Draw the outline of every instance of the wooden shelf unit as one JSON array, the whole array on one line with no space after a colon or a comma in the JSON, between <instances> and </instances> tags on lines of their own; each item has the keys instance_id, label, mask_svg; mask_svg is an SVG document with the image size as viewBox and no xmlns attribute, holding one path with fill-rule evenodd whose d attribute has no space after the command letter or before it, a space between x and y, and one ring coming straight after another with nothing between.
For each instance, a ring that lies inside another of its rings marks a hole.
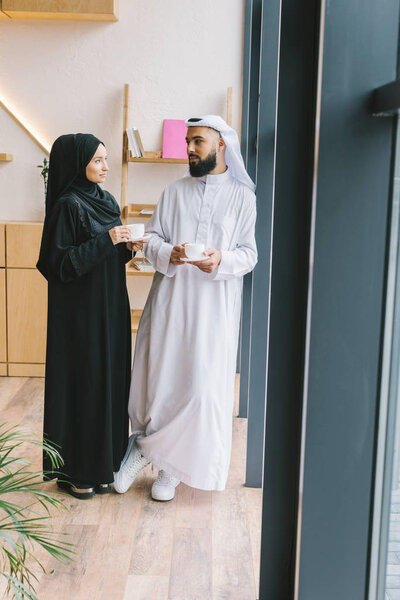
<instances>
[{"instance_id":1,"label":"wooden shelf unit","mask_svg":"<svg viewBox=\"0 0 400 600\"><path fill-rule=\"evenodd\" d=\"M0 161L3 162L9 162L13 160L13 155L8 153L0 153Z\"/></svg>"},{"instance_id":2,"label":"wooden shelf unit","mask_svg":"<svg viewBox=\"0 0 400 600\"><path fill-rule=\"evenodd\" d=\"M182 159L162 158L160 151L145 151L143 157L133 157L128 147L128 141L126 131L129 126L129 111L130 99L129 84L124 84L123 115L122 163L121 182L121 212L123 224L127 222L127 218L132 217L136 218L136 215L129 214L127 194L128 186L128 169L129 163L134 163L143 164L147 163L158 164L188 164L187 159ZM232 109L233 91L231 86L227 90L227 116L226 121L230 126L232 122ZM130 203L129 207L134 206ZM139 215L140 219L143 215Z\"/></svg>"},{"instance_id":3,"label":"wooden shelf unit","mask_svg":"<svg viewBox=\"0 0 400 600\"><path fill-rule=\"evenodd\" d=\"M128 141L126 131L129 126L129 84L124 84L123 114L122 156L121 187L121 220L125 225L128 218L141 219L149 218L152 215L144 215L140 214L140 210L154 210L157 204L128 204L128 169L129 163L174 164L188 164L188 159L180 159L162 158L161 152L145 151L143 157L133 157L128 147ZM153 276L156 271L139 271L132 266L132 263L143 260L140 258L136 258L127 265L126 276ZM137 333L140 320L143 311L138 309L131 309L131 313L132 333ZM227 89L227 122L230 126L232 122L232 86Z\"/></svg>"}]
</instances>

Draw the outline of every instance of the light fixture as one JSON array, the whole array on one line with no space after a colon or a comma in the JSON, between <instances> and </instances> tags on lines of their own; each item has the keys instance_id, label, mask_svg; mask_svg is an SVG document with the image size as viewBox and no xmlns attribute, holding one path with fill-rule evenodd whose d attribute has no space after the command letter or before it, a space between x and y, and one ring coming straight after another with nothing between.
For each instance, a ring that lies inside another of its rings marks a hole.
<instances>
[{"instance_id":1,"label":"light fixture","mask_svg":"<svg viewBox=\"0 0 400 600\"><path fill-rule=\"evenodd\" d=\"M50 154L50 146L44 141L41 138L29 125L26 120L16 113L16 112L4 98L0 97L0 104L9 115L20 125L31 138L35 141L44 152L48 155Z\"/></svg>"}]
</instances>

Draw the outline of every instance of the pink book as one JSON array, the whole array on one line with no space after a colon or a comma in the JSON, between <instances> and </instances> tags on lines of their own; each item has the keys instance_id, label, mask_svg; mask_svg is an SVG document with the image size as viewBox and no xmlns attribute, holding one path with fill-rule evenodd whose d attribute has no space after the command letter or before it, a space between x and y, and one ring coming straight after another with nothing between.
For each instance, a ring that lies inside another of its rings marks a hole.
<instances>
[{"instance_id":1,"label":"pink book","mask_svg":"<svg viewBox=\"0 0 400 600\"><path fill-rule=\"evenodd\" d=\"M170 158L187 159L186 142L185 140L187 132L187 128L184 120L168 119L164 119L163 132L163 137L162 158Z\"/></svg>"}]
</instances>

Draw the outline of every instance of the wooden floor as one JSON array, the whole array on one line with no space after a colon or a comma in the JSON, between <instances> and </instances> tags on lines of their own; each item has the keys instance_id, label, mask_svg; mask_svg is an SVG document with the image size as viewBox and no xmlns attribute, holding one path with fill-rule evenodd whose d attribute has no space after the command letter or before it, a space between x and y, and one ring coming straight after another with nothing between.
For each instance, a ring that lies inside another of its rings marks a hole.
<instances>
[{"instance_id":1,"label":"wooden floor","mask_svg":"<svg viewBox=\"0 0 400 600\"><path fill-rule=\"evenodd\" d=\"M153 502L150 497L150 488L158 473L148 466L125 495L110 494L82 502L67 495L65 502L69 509L54 517L54 530L68 533L71 541L77 545L76 560L65 567L41 553L40 558L44 560L48 571L55 570L52 575L39 574L40 581L36 591L40 600L256 600L258 587L261 510L261 490L243 487L245 463L246 421L235 416L233 420L233 446L230 473L227 489L223 492L199 491L180 483L175 500L168 503ZM10 424L20 424L40 437L42 425L43 380L32 378L2 378L0 380L0 416ZM40 469L40 452L35 452L31 458ZM48 489L56 490L54 483L48 483Z\"/></svg>"}]
</instances>

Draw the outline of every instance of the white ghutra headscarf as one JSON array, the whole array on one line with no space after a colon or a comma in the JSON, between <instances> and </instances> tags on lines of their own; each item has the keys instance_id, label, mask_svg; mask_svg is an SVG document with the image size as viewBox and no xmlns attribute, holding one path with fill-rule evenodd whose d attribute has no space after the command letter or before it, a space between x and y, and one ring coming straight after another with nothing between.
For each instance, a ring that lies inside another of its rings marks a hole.
<instances>
[{"instance_id":1,"label":"white ghutra headscarf","mask_svg":"<svg viewBox=\"0 0 400 600\"><path fill-rule=\"evenodd\" d=\"M207 115L200 118L190 118L185 121L186 126L207 127L211 128L219 132L226 145L225 160L231 175L239 181L254 191L256 186L246 171L240 149L240 145L236 131L231 127L218 115Z\"/></svg>"}]
</instances>

